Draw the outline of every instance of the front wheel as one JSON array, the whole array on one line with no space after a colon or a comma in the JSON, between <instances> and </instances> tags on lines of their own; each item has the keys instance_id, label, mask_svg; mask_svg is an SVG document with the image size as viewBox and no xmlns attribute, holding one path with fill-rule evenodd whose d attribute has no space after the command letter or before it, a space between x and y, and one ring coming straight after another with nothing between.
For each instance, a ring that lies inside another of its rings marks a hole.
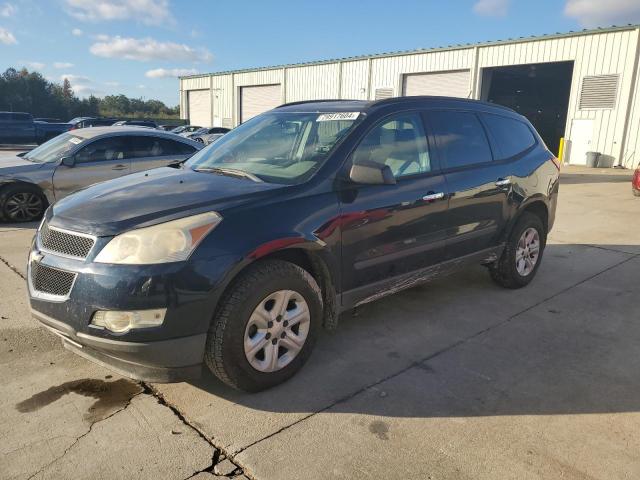
<instances>
[{"instance_id":1,"label":"front wheel","mask_svg":"<svg viewBox=\"0 0 640 480\"><path fill-rule=\"evenodd\" d=\"M320 288L314 279L307 271L292 263L276 260L267 260L251 267L236 280L221 300L208 334L205 356L205 362L211 371L223 382L237 389L252 392L263 390L284 382L295 374L303 365L311 354L322 318L322 300Z\"/></svg>"},{"instance_id":2,"label":"front wheel","mask_svg":"<svg viewBox=\"0 0 640 480\"><path fill-rule=\"evenodd\" d=\"M516 223L507 241L504 252L498 261L489 267L492 279L498 284L506 288L514 289L523 287L529 284L536 274L541 262L543 253L546 243L546 232L539 216L525 211Z\"/></svg>"},{"instance_id":3,"label":"front wheel","mask_svg":"<svg viewBox=\"0 0 640 480\"><path fill-rule=\"evenodd\" d=\"M42 215L46 207L46 200L44 196L38 188L31 184L19 184L9 185L0 191L0 217L9 222L28 222L38 220Z\"/></svg>"}]
</instances>

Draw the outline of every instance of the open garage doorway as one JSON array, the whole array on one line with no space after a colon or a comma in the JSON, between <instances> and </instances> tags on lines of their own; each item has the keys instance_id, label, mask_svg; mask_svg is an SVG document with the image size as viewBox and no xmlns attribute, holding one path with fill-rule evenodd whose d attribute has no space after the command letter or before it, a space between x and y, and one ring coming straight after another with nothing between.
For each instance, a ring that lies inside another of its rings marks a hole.
<instances>
[{"instance_id":1,"label":"open garage doorway","mask_svg":"<svg viewBox=\"0 0 640 480\"><path fill-rule=\"evenodd\" d=\"M484 68L482 76L482 99L494 103L509 107L527 117L537 130L551 151L557 154L561 137L564 137L573 69L573 61L521 65L505 67Z\"/></svg>"}]
</instances>

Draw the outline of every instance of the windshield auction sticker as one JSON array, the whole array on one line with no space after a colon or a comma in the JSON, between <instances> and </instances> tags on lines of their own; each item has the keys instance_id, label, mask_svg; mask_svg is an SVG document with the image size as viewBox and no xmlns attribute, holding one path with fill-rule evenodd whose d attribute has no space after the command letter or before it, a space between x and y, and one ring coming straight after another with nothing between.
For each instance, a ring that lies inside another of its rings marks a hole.
<instances>
[{"instance_id":1,"label":"windshield auction sticker","mask_svg":"<svg viewBox=\"0 0 640 480\"><path fill-rule=\"evenodd\" d=\"M68 139L68 141L76 145L81 143L82 141L82 139L75 137L71 137L73 138Z\"/></svg>"},{"instance_id":2,"label":"windshield auction sticker","mask_svg":"<svg viewBox=\"0 0 640 480\"><path fill-rule=\"evenodd\" d=\"M361 112L338 112L334 113L328 113L319 115L316 121L318 122L327 121L356 120L360 113Z\"/></svg>"}]
</instances>

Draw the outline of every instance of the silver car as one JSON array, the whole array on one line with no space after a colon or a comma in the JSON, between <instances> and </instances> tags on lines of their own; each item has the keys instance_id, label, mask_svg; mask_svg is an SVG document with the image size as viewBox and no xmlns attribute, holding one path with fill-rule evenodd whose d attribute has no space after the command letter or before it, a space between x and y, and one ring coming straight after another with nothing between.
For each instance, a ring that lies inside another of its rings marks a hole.
<instances>
[{"instance_id":1,"label":"silver car","mask_svg":"<svg viewBox=\"0 0 640 480\"><path fill-rule=\"evenodd\" d=\"M121 126L88 128L68 132L60 135L29 152L8 158L0 158L0 219L16 222L33 221L40 217L47 206L76 191L92 184L109 180L132 173L163 166L183 160L203 148L203 144L167 132L136 127Z\"/></svg>"}]
</instances>

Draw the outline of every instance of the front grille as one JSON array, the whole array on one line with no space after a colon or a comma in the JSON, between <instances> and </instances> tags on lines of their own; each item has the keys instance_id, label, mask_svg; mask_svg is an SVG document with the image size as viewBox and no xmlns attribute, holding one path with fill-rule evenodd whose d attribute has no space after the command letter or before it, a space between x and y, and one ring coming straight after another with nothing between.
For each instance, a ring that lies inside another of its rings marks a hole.
<instances>
[{"instance_id":1,"label":"front grille","mask_svg":"<svg viewBox=\"0 0 640 480\"><path fill-rule=\"evenodd\" d=\"M94 238L59 230L54 228L50 228L46 222L42 226L39 233L39 240L41 248L52 252L83 259L87 257L95 242Z\"/></svg>"},{"instance_id":2,"label":"front grille","mask_svg":"<svg viewBox=\"0 0 640 480\"><path fill-rule=\"evenodd\" d=\"M76 274L46 266L35 262L31 263L31 282L32 286L35 291L51 295L60 296L67 296L72 288Z\"/></svg>"}]
</instances>

